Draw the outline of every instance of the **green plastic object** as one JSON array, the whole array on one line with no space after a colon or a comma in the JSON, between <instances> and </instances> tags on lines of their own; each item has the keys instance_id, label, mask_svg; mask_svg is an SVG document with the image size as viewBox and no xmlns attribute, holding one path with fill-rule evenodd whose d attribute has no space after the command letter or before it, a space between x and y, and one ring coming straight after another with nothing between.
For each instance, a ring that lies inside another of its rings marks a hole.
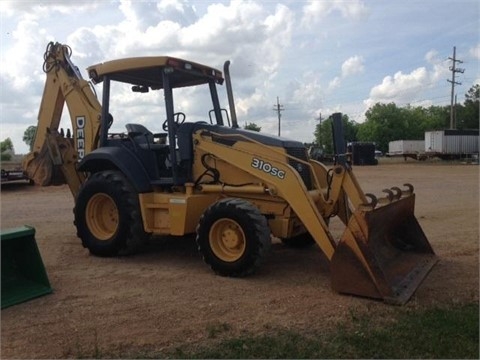
<instances>
[{"instance_id":1,"label":"green plastic object","mask_svg":"<svg viewBox=\"0 0 480 360\"><path fill-rule=\"evenodd\" d=\"M1 309L20 303L51 293L52 289L35 239L35 228L28 226L24 226L17 228L2 230L0 235L1 245Z\"/></svg>"}]
</instances>

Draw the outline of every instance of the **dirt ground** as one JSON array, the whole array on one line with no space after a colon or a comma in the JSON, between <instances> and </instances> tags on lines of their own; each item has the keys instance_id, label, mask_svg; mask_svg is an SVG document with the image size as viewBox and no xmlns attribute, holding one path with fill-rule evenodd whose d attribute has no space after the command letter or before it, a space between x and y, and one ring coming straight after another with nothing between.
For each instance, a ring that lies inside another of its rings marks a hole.
<instances>
[{"instance_id":1,"label":"dirt ground","mask_svg":"<svg viewBox=\"0 0 480 360\"><path fill-rule=\"evenodd\" d=\"M300 332L327 331L340 321L348 320L352 312L367 313L373 317L399 311L397 307L370 300L337 294L331 290L328 261L316 246L309 249L294 250L275 242L270 255L257 274L249 278L235 279L216 276L202 260L192 239L164 239L153 242L140 254L131 257L101 258L92 256L82 247L73 224L73 200L66 186L45 188L25 185L3 184L1 190L1 228L6 229L26 224L35 227L37 243L54 292L48 295L1 310L1 358L56 358L75 357L103 352L128 354L142 349L155 350L170 349L188 344L204 344L221 336L232 336L244 333L257 334L280 329L292 329ZM382 188L412 183L417 194L415 214L440 260L405 307L428 306L479 301L479 167L475 165L455 164L439 162L388 162L384 159L378 166L355 167L354 172L365 191L380 195Z\"/></svg>"}]
</instances>

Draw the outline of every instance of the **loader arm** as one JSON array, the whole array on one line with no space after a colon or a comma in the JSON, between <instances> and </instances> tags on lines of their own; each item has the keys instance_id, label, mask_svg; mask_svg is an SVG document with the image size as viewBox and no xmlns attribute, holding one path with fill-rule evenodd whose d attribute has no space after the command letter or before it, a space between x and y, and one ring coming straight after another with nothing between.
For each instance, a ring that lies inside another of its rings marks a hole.
<instances>
[{"instance_id":1,"label":"loader arm","mask_svg":"<svg viewBox=\"0 0 480 360\"><path fill-rule=\"evenodd\" d=\"M38 117L37 128L32 150L24 159L23 166L29 177L36 183L43 186L53 185L63 182L59 179L58 168L63 174L63 181L66 181L73 195L76 195L80 186L85 180L84 174L77 171L77 163L87 154L98 147L101 121L101 106L89 83L83 79L80 73L70 59L71 50L68 46L57 43L49 43L44 56L45 61L43 68L46 74L46 79ZM72 131L71 138L58 131L65 102L67 105L71 121Z\"/></svg>"},{"instance_id":2,"label":"loader arm","mask_svg":"<svg viewBox=\"0 0 480 360\"><path fill-rule=\"evenodd\" d=\"M383 191L387 194L381 198L363 192L350 167L347 163L334 166L331 176L321 164L313 160L305 161L295 157L295 163L309 168L312 184L307 186L302 175L289 162L290 155L281 148L269 146L239 133L233 134L222 134L207 130L202 130L194 136L197 152L211 155L214 159L231 165L231 171L240 175L240 171L250 174L254 182L238 187L221 184L199 184L199 190L205 192L240 193L253 201L260 193L266 198L282 200L290 207L330 262L333 289L340 292L381 299L389 303L402 304L407 301L437 261L436 257L414 214L415 197L412 186L407 184L405 190L395 187ZM328 218L338 216L346 226L339 240L334 239L328 227Z\"/></svg>"},{"instance_id":3,"label":"loader arm","mask_svg":"<svg viewBox=\"0 0 480 360\"><path fill-rule=\"evenodd\" d=\"M204 140L197 143L196 148L201 151L214 154L216 158L231 164L233 158L236 168L254 176L264 188L263 192L272 196L284 199L297 215L308 231L313 237L326 257L330 260L335 252L335 242L329 231L328 226L322 216L314 198L306 188L301 178L296 170L286 162L279 160L279 156L289 156L277 150L264 146L265 150L260 156L243 149L226 146L210 141L210 135L227 138L230 136L208 132L208 136L203 136ZM322 197L318 184L316 190L311 191L317 196ZM265 168L279 170L272 172L266 172ZM251 139L245 138L246 142L256 143ZM209 185L203 185L204 190L207 191ZM271 156L277 152L277 156Z\"/></svg>"}]
</instances>

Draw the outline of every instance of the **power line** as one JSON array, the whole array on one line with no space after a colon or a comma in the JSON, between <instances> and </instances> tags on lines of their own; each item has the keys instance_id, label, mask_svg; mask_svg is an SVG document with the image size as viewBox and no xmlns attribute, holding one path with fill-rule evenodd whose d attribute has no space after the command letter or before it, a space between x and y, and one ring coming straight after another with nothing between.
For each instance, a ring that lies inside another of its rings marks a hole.
<instances>
[{"instance_id":1,"label":"power line","mask_svg":"<svg viewBox=\"0 0 480 360\"><path fill-rule=\"evenodd\" d=\"M279 98L277 95L277 102L274 106L273 110L277 112L278 118L278 136L280 136L281 132L281 111L284 111L284 107L279 102Z\"/></svg>"},{"instance_id":2,"label":"power line","mask_svg":"<svg viewBox=\"0 0 480 360\"><path fill-rule=\"evenodd\" d=\"M452 60L452 64L449 68L452 73L452 80L446 80L452 84L451 89L451 99L450 122L450 129L454 129L456 126L455 122L456 122L455 110L454 103L454 89L455 85L461 85L461 83L455 81L455 75L457 72L460 73L464 73L465 69L457 68L456 67L456 63L463 63L463 61L459 60L456 59L456 48L454 45L453 50L453 58L449 57L450 60Z\"/></svg>"}]
</instances>

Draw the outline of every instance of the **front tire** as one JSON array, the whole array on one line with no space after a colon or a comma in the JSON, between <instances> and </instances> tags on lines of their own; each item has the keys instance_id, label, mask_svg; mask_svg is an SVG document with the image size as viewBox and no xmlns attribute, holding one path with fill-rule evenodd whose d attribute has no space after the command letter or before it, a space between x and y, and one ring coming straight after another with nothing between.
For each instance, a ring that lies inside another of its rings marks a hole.
<instances>
[{"instance_id":1,"label":"front tire","mask_svg":"<svg viewBox=\"0 0 480 360\"><path fill-rule=\"evenodd\" d=\"M196 242L205 262L218 274L223 276L240 277L249 275L255 272L264 260L271 247L270 230L266 219L255 206L244 200L230 198L221 200L209 207L202 216L197 227L197 233Z\"/></svg>"},{"instance_id":2,"label":"front tire","mask_svg":"<svg viewBox=\"0 0 480 360\"><path fill-rule=\"evenodd\" d=\"M74 212L78 236L82 241L83 246L89 249L92 254L99 256L106 256L125 255L135 253L147 239L148 234L144 232L140 211L138 197L134 189L122 173L118 171L103 171L94 174L85 182L77 197Z\"/></svg>"}]
</instances>

